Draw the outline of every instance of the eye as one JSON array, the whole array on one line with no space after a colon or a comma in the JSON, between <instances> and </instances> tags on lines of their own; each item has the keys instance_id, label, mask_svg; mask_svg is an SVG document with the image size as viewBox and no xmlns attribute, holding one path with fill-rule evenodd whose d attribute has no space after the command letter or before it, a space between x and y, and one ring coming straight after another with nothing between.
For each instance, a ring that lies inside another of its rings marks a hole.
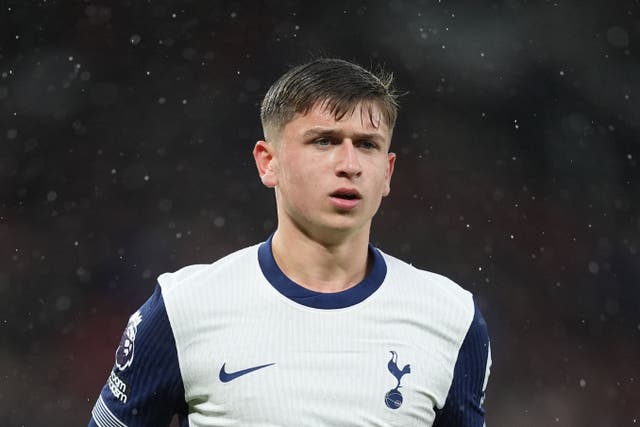
<instances>
[{"instance_id":1,"label":"eye","mask_svg":"<svg viewBox=\"0 0 640 427\"><path fill-rule=\"evenodd\" d=\"M329 138L323 137L313 140L315 141L312 142L316 145L324 147L328 146L332 144L332 142Z\"/></svg>"},{"instance_id":2,"label":"eye","mask_svg":"<svg viewBox=\"0 0 640 427\"><path fill-rule=\"evenodd\" d=\"M363 148L367 150L372 150L376 148L377 148L377 144L375 142L367 140L363 140L365 141L361 141L358 145Z\"/></svg>"}]
</instances>

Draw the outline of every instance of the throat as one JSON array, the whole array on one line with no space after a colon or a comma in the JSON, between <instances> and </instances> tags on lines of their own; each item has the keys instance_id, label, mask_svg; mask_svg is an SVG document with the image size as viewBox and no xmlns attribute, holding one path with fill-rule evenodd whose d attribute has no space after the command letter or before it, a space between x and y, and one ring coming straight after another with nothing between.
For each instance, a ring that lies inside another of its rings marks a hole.
<instances>
[{"instance_id":1,"label":"throat","mask_svg":"<svg viewBox=\"0 0 640 427\"><path fill-rule=\"evenodd\" d=\"M327 247L311 239L284 239L279 229L274 235L272 241L272 253L275 261L279 268L289 279L303 287L316 292L327 293L332 293L344 291L358 284L365 278L371 263L368 259L368 241L356 245L353 239L345 245Z\"/></svg>"}]
</instances>

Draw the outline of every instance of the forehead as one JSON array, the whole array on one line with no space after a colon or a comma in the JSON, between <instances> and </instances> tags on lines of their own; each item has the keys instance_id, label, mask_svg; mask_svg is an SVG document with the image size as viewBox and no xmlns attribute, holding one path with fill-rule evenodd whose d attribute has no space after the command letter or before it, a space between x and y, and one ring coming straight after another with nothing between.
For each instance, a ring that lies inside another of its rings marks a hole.
<instances>
[{"instance_id":1,"label":"forehead","mask_svg":"<svg viewBox=\"0 0 640 427\"><path fill-rule=\"evenodd\" d=\"M324 126L337 129L364 131L371 133L379 134L386 138L390 138L390 132L382 111L376 102L372 101L364 101L356 104L352 107L343 112L338 112L331 108L330 104L326 102L320 102L315 104L305 113L297 113L284 127L284 131L294 131L299 130L303 131L308 128L318 126Z\"/></svg>"}]
</instances>

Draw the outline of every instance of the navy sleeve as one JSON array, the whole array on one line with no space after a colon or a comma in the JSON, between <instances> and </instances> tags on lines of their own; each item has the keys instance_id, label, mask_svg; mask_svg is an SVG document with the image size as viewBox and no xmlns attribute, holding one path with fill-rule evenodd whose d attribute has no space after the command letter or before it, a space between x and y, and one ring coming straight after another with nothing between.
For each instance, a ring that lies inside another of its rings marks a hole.
<instances>
[{"instance_id":1,"label":"navy sleeve","mask_svg":"<svg viewBox=\"0 0 640 427\"><path fill-rule=\"evenodd\" d=\"M436 417L433 427L484 427L484 410L482 405L491 362L487 325L476 305L473 320L460 349L454 371L453 380L444 407L436 412Z\"/></svg>"},{"instance_id":2,"label":"navy sleeve","mask_svg":"<svg viewBox=\"0 0 640 427\"><path fill-rule=\"evenodd\" d=\"M168 426L176 413L184 422L187 412L183 384L178 362L176 346L172 330L166 311L160 287L156 286L154 293L137 312L131 316L123 334L115 355L115 364L93 409L89 426L106 427Z\"/></svg>"}]
</instances>

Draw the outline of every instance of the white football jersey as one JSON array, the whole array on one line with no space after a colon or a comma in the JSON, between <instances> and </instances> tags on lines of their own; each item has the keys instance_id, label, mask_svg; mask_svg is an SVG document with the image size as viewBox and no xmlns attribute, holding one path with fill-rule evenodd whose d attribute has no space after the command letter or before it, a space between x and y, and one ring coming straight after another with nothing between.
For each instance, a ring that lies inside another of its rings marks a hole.
<instances>
[{"instance_id":1,"label":"white football jersey","mask_svg":"<svg viewBox=\"0 0 640 427\"><path fill-rule=\"evenodd\" d=\"M481 405L491 363L487 329L470 293L444 277L415 268L370 246L372 266L362 283L338 293L316 293L297 284L284 275L273 259L270 239L265 243L240 250L210 265L194 265L160 276L154 294L130 319L116 353L116 363L93 410L90 425L103 427L167 426L176 413L184 426L483 426L485 416Z\"/></svg>"}]
</instances>

